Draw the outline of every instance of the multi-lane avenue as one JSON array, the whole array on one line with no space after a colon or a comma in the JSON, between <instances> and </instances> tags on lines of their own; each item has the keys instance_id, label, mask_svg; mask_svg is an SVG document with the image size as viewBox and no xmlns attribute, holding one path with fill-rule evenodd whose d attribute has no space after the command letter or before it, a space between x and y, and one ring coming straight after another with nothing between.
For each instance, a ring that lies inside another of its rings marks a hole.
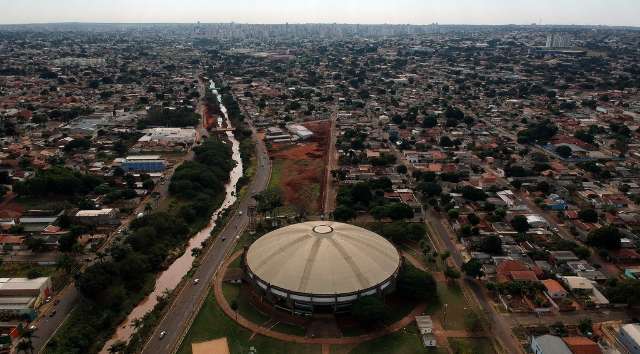
<instances>
[{"instance_id":1,"label":"multi-lane avenue","mask_svg":"<svg viewBox=\"0 0 640 354\"><path fill-rule=\"evenodd\" d=\"M252 195L266 189L269 180L271 167L266 148L263 142L256 139L256 151L257 165L256 172L248 190L238 204L238 208L233 213L227 224L216 238L213 244L202 257L200 264L192 277L202 280L196 284L190 282L180 289L172 303L144 347L143 353L154 354L171 353L175 351L186 333L209 290L215 275L227 254L233 249L238 238L249 222L247 208L252 201ZM161 339L160 332L167 332Z\"/></svg>"}]
</instances>

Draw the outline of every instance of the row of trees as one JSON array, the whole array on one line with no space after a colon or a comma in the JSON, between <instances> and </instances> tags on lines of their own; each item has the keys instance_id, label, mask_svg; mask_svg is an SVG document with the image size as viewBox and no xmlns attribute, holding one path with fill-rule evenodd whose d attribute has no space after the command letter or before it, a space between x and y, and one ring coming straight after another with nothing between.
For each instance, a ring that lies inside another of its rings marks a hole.
<instances>
[{"instance_id":1,"label":"row of trees","mask_svg":"<svg viewBox=\"0 0 640 354\"><path fill-rule=\"evenodd\" d=\"M428 273L419 270L409 264L405 264L401 269L396 284L396 291L400 297L404 298L410 301L436 301L438 296L435 279ZM367 326L376 325L386 320L389 316L389 310L385 305L381 298L374 296L367 296L359 299L353 304L352 310L352 314L358 321Z\"/></svg>"},{"instance_id":2,"label":"row of trees","mask_svg":"<svg viewBox=\"0 0 640 354\"><path fill-rule=\"evenodd\" d=\"M82 173L63 167L56 166L46 170L39 170L34 177L24 181L16 183L13 190L20 195L41 197L51 195L68 196L83 195L90 192L96 187L104 182L101 178Z\"/></svg>"},{"instance_id":3,"label":"row of trees","mask_svg":"<svg viewBox=\"0 0 640 354\"><path fill-rule=\"evenodd\" d=\"M195 161L185 163L177 169L171 181L170 192L186 203L176 212L161 212L151 213L132 221L124 241L111 247L105 254L99 254L99 260L74 278L76 285L83 297L83 301L69 319L70 324L64 336L57 336L50 342L48 349L54 353L77 353L96 352L126 315L145 295L152 287L155 274L161 270L174 250L180 248L198 228L198 220L207 220L212 211L222 200L224 193L224 185L234 164L231 158L231 148L217 139L209 139L195 149ZM59 262L61 267L73 269L73 264L66 259Z\"/></svg>"},{"instance_id":4,"label":"row of trees","mask_svg":"<svg viewBox=\"0 0 640 354\"><path fill-rule=\"evenodd\" d=\"M181 107L176 109L160 108L153 108L148 111L146 117L138 121L138 128L143 129L149 126L174 127L183 127L196 126L200 120L200 115L195 112L192 108L185 107Z\"/></svg>"},{"instance_id":5,"label":"row of trees","mask_svg":"<svg viewBox=\"0 0 640 354\"><path fill-rule=\"evenodd\" d=\"M203 196L210 198L217 195L224 190L225 183L229 180L229 173L236 164L231 158L231 146L215 138L207 139L201 146L194 148L195 156L194 161L188 161L179 166L176 170L172 178L169 190L175 196L188 200Z\"/></svg>"}]
</instances>

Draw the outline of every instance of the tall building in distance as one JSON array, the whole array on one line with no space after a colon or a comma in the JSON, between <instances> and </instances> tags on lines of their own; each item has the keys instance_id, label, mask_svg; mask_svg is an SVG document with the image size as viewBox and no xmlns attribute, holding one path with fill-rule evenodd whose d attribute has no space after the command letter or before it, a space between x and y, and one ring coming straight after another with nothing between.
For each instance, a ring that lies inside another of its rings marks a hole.
<instances>
[{"instance_id":1,"label":"tall building in distance","mask_svg":"<svg viewBox=\"0 0 640 354\"><path fill-rule=\"evenodd\" d=\"M564 33L557 33L553 34L549 34L547 35L546 44L546 48L564 48L571 47L571 41L568 35Z\"/></svg>"}]
</instances>

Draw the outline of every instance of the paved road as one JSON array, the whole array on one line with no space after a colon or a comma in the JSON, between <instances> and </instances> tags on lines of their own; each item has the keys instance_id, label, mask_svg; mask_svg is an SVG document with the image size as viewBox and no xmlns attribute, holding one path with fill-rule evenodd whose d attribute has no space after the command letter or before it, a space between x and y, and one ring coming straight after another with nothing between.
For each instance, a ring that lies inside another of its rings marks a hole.
<instances>
[{"instance_id":1,"label":"paved road","mask_svg":"<svg viewBox=\"0 0 640 354\"><path fill-rule=\"evenodd\" d=\"M249 190L239 204L239 210L242 214L236 213L231 217L223 231L219 234L211 248L204 255L198 268L192 277L201 279L199 284L190 283L182 288L143 349L142 353L155 354L172 353L176 351L179 344L188 330L193 319L199 310L199 305L206 296L212 284L212 279L228 253L234 248L237 238L248 224L247 207L252 201L251 196L265 189L269 180L271 167L266 148L262 141L258 141L256 145L257 169ZM159 336L162 331L166 331L166 336L160 340Z\"/></svg>"},{"instance_id":2,"label":"paved road","mask_svg":"<svg viewBox=\"0 0 640 354\"><path fill-rule=\"evenodd\" d=\"M53 302L43 306L40 310L42 315L32 323L38 328L34 332L32 343L34 347L34 352L39 353L43 351L46 345L73 310L80 299L77 289L72 281L53 298L60 302L55 306ZM109 237L100 248L98 252L103 252L116 240L118 235L134 220L139 213L144 212L145 205L150 202L153 206L152 197L147 196L129 216L123 220L121 224ZM169 182L162 184L158 183L153 191L159 193L161 199L165 198L168 194L168 190ZM175 168L165 172L165 180L169 181L175 169ZM190 159L194 156L190 150L185 159ZM91 265L94 261L84 264L84 267Z\"/></svg>"},{"instance_id":3,"label":"paved road","mask_svg":"<svg viewBox=\"0 0 640 354\"><path fill-rule=\"evenodd\" d=\"M465 277L461 280L461 284L471 291L481 307L484 313L489 317L491 326L490 333L495 335L507 353L523 353L522 348L517 339L513 336L510 324L497 312L490 302L482 284L475 280L467 277ZM464 261L460 251L452 241L452 237L456 236L445 226L440 218L431 211L426 211L426 221L431 230L435 231L437 238L443 242L446 248L451 253L451 258L456 266L460 269Z\"/></svg>"},{"instance_id":4,"label":"paved road","mask_svg":"<svg viewBox=\"0 0 640 354\"><path fill-rule=\"evenodd\" d=\"M54 306L53 304L44 306L41 310L42 315L32 322L37 328L34 332L32 343L34 347L34 352L41 353L46 345L73 310L80 299L79 294L73 281L55 296L54 301L59 300L58 304ZM111 234L98 251L103 252L112 244L116 238L123 230L128 228L129 224L134 220L139 213L143 212L147 203L154 205L153 200L150 194L141 201L141 202L131 214L123 220L120 226ZM179 165L179 163L165 172L165 183L158 183L154 189L159 195L159 200L166 198L169 193L168 189L171 178L176 169ZM193 150L190 149L185 156L182 161L188 161L194 158ZM201 125L197 130L200 137L206 137L208 133ZM83 266L86 267L92 263L91 261Z\"/></svg>"}]
</instances>

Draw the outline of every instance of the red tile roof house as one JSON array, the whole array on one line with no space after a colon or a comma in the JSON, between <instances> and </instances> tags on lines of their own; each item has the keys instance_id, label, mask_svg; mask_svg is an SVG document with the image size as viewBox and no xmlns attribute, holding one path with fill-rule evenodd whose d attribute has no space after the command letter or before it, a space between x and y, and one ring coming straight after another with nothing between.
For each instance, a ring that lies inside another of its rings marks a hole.
<instances>
[{"instance_id":1,"label":"red tile roof house","mask_svg":"<svg viewBox=\"0 0 640 354\"><path fill-rule=\"evenodd\" d=\"M563 337L562 339L570 349L573 354L603 354L602 350L597 343L586 337L575 336L573 337Z\"/></svg>"},{"instance_id":2,"label":"red tile roof house","mask_svg":"<svg viewBox=\"0 0 640 354\"><path fill-rule=\"evenodd\" d=\"M496 268L497 280L499 283L503 283L516 280L527 281L539 281L538 276L542 276L542 271L537 267L530 267L521 262L513 260L505 260L499 264Z\"/></svg>"},{"instance_id":3,"label":"red tile roof house","mask_svg":"<svg viewBox=\"0 0 640 354\"><path fill-rule=\"evenodd\" d=\"M547 294L553 299L556 300L565 298L569 294L559 282L553 279L546 279L542 281L542 282L546 289Z\"/></svg>"},{"instance_id":4,"label":"red tile roof house","mask_svg":"<svg viewBox=\"0 0 640 354\"><path fill-rule=\"evenodd\" d=\"M571 220L575 220L579 218L578 213L578 211L574 210L568 210L564 212L565 217L566 217Z\"/></svg>"},{"instance_id":5,"label":"red tile roof house","mask_svg":"<svg viewBox=\"0 0 640 354\"><path fill-rule=\"evenodd\" d=\"M610 252L610 255L614 262L619 264L632 265L640 264L640 254L632 249L626 248L622 248L615 251Z\"/></svg>"}]
</instances>

